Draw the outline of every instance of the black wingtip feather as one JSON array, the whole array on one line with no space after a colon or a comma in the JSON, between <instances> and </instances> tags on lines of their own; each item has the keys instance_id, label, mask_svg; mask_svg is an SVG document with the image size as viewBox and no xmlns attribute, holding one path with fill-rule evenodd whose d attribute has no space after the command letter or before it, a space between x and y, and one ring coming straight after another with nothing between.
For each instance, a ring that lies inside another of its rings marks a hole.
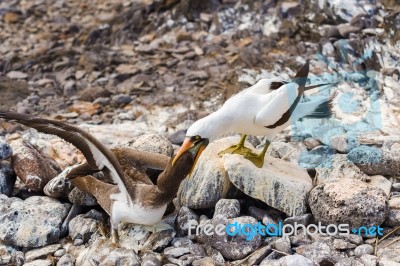
<instances>
[{"instance_id":1,"label":"black wingtip feather","mask_svg":"<svg viewBox=\"0 0 400 266\"><path fill-rule=\"evenodd\" d=\"M329 118L332 116L333 100L334 99L330 99L328 100L323 102L319 105L316 108L312 113L302 118L313 118L318 119Z\"/></svg>"}]
</instances>

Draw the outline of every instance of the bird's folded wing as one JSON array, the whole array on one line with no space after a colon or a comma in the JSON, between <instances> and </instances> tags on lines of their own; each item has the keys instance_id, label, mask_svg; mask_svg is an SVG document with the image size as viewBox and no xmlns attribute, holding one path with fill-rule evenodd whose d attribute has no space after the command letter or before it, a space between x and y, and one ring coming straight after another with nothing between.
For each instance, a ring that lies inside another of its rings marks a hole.
<instances>
[{"instance_id":1,"label":"bird's folded wing","mask_svg":"<svg viewBox=\"0 0 400 266\"><path fill-rule=\"evenodd\" d=\"M133 161L144 167L159 170L164 170L171 158L165 155L153 152L143 151L125 147L119 147L111 149L116 156L119 161L123 159ZM120 160L118 156L125 157Z\"/></svg>"},{"instance_id":2,"label":"bird's folded wing","mask_svg":"<svg viewBox=\"0 0 400 266\"><path fill-rule=\"evenodd\" d=\"M8 112L0 111L0 118L3 118L7 120L13 120L17 122L33 128L43 133L55 135L69 142L78 148L82 152L90 166L96 167L101 171L105 166L110 171L113 181L117 184L120 191L124 196L128 202L132 202L127 191L126 186L130 186L133 184L127 184L126 180L124 180L124 174L114 154L106 147L90 134L78 127L74 126L58 121L34 117L33 116L21 114L13 112Z\"/></svg>"},{"instance_id":3,"label":"bird's folded wing","mask_svg":"<svg viewBox=\"0 0 400 266\"><path fill-rule=\"evenodd\" d=\"M72 183L82 191L89 194L93 195L96 199L99 205L110 215L111 213L111 205L112 201L110 199L111 194L118 193L118 186L114 185L103 182L97 179L92 176L80 176L72 179Z\"/></svg>"},{"instance_id":4,"label":"bird's folded wing","mask_svg":"<svg viewBox=\"0 0 400 266\"><path fill-rule=\"evenodd\" d=\"M295 83L289 83L282 86L277 90L273 91L267 95L263 96L260 100L263 104L258 112L255 117L255 123L260 126L266 127L270 127L278 123L285 122L289 120L288 111L293 104L294 104L299 92L298 89L299 86Z\"/></svg>"}]
</instances>

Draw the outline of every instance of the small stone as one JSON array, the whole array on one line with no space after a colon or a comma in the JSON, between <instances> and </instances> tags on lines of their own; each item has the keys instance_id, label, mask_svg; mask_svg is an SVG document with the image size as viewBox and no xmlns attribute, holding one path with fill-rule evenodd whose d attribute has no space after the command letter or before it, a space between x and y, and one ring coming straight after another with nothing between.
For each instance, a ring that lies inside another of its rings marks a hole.
<instances>
[{"instance_id":1,"label":"small stone","mask_svg":"<svg viewBox=\"0 0 400 266\"><path fill-rule=\"evenodd\" d=\"M72 189L68 196L69 201L74 204L88 206L93 206L97 205L97 201L95 197L93 195L83 192L79 189L76 187Z\"/></svg>"},{"instance_id":2,"label":"small stone","mask_svg":"<svg viewBox=\"0 0 400 266\"><path fill-rule=\"evenodd\" d=\"M73 167L68 167L65 169L58 175L49 181L46 185L43 190L46 195L52 197L57 198L62 197L66 198L72 190L73 186L70 180L66 178L66 177Z\"/></svg>"},{"instance_id":3,"label":"small stone","mask_svg":"<svg viewBox=\"0 0 400 266\"><path fill-rule=\"evenodd\" d=\"M185 206L183 206L178 212L176 220L178 232L184 235L188 235L189 233L189 229L191 228L190 234L194 235L196 230L195 230L199 223L198 222L199 217L194 211L189 208Z\"/></svg>"},{"instance_id":4,"label":"small stone","mask_svg":"<svg viewBox=\"0 0 400 266\"><path fill-rule=\"evenodd\" d=\"M351 150L347 156L349 160L353 162L365 173L369 175L375 175L396 176L400 175L400 145L395 144L391 146L384 149L379 149L374 147L364 146L360 146L356 148Z\"/></svg>"},{"instance_id":5,"label":"small stone","mask_svg":"<svg viewBox=\"0 0 400 266\"><path fill-rule=\"evenodd\" d=\"M74 260L73 256L69 254L64 254L66 255L63 255L57 263L57 266L74 266L75 264L74 265Z\"/></svg>"},{"instance_id":6,"label":"small stone","mask_svg":"<svg viewBox=\"0 0 400 266\"><path fill-rule=\"evenodd\" d=\"M393 183L392 188L393 191L400 192L400 183Z\"/></svg>"},{"instance_id":7,"label":"small stone","mask_svg":"<svg viewBox=\"0 0 400 266\"><path fill-rule=\"evenodd\" d=\"M190 81L199 80L204 80L208 79L209 76L207 72L203 70L198 70L200 71L190 71L190 72L186 74L186 76Z\"/></svg>"},{"instance_id":8,"label":"small stone","mask_svg":"<svg viewBox=\"0 0 400 266\"><path fill-rule=\"evenodd\" d=\"M34 260L46 258L49 255L54 255L52 254L62 247L61 246L60 244L54 244L45 247L32 250L26 252L25 257L25 261L27 262L34 261Z\"/></svg>"},{"instance_id":9,"label":"small stone","mask_svg":"<svg viewBox=\"0 0 400 266\"><path fill-rule=\"evenodd\" d=\"M332 265L334 260L333 257L339 256L340 252L332 248L330 244L323 240L319 240L307 245L302 245L296 248L296 253L314 261L318 263L318 264L322 264L322 261L326 261L327 265Z\"/></svg>"},{"instance_id":10,"label":"small stone","mask_svg":"<svg viewBox=\"0 0 400 266\"><path fill-rule=\"evenodd\" d=\"M141 266L161 266L162 264L162 258L161 254L153 252L147 252L142 256Z\"/></svg>"},{"instance_id":11,"label":"small stone","mask_svg":"<svg viewBox=\"0 0 400 266\"><path fill-rule=\"evenodd\" d=\"M192 265L195 266L212 266L216 265L214 260L212 258L208 257L206 257L196 260L194 260Z\"/></svg>"},{"instance_id":12,"label":"small stone","mask_svg":"<svg viewBox=\"0 0 400 266\"><path fill-rule=\"evenodd\" d=\"M353 258L342 258L344 259L340 259L336 264L335 262L335 266L363 266L363 264L357 260Z\"/></svg>"},{"instance_id":13,"label":"small stone","mask_svg":"<svg viewBox=\"0 0 400 266\"><path fill-rule=\"evenodd\" d=\"M13 192L16 180L16 176L14 172L9 163L4 162L0 162L0 194L4 194L8 196L11 196L12 192Z\"/></svg>"},{"instance_id":14,"label":"small stone","mask_svg":"<svg viewBox=\"0 0 400 266\"><path fill-rule=\"evenodd\" d=\"M56 253L55 251L53 255L55 256L53 257L61 257L65 255L66 254L66 250L64 249L61 249L57 250Z\"/></svg>"},{"instance_id":15,"label":"small stone","mask_svg":"<svg viewBox=\"0 0 400 266\"><path fill-rule=\"evenodd\" d=\"M355 234L353 234L349 233L351 234L346 234L341 236L341 237L349 242L354 244L358 246L359 245L363 244L363 240L362 236Z\"/></svg>"},{"instance_id":16,"label":"small stone","mask_svg":"<svg viewBox=\"0 0 400 266\"><path fill-rule=\"evenodd\" d=\"M120 105L123 104L129 104L132 100L131 96L124 94L117 94L119 95L114 95L112 98L112 99L115 103Z\"/></svg>"},{"instance_id":17,"label":"small stone","mask_svg":"<svg viewBox=\"0 0 400 266\"><path fill-rule=\"evenodd\" d=\"M400 209L389 208L389 211L388 216L385 222L386 227L387 226L394 227L400 225Z\"/></svg>"},{"instance_id":18,"label":"small stone","mask_svg":"<svg viewBox=\"0 0 400 266\"><path fill-rule=\"evenodd\" d=\"M64 85L63 94L68 97L70 97L76 94L76 82L74 80L71 80L67 81Z\"/></svg>"},{"instance_id":19,"label":"small stone","mask_svg":"<svg viewBox=\"0 0 400 266\"><path fill-rule=\"evenodd\" d=\"M5 160L11 158L12 154L13 154L13 150L10 145L6 142L2 140L0 140L0 161L3 160Z\"/></svg>"},{"instance_id":20,"label":"small stone","mask_svg":"<svg viewBox=\"0 0 400 266\"><path fill-rule=\"evenodd\" d=\"M69 235L72 239L73 240L78 239L82 239L83 243L87 243L93 234L98 231L99 222L97 220L90 218L85 218L85 215L78 215L69 222Z\"/></svg>"},{"instance_id":21,"label":"small stone","mask_svg":"<svg viewBox=\"0 0 400 266\"><path fill-rule=\"evenodd\" d=\"M217 231L220 225L229 226L228 228L230 236L225 231L220 235L216 230L213 235L206 233L206 230L200 230L200 236L198 236L201 241L211 246L221 253L225 259L237 260L242 259L259 248L261 244L261 236L258 234L253 234L250 231L245 235L238 232L235 226L236 224L241 225L247 224L256 225L257 221L252 217L246 216L230 219L224 218L218 215L217 217L200 224L202 228L206 228L212 225Z\"/></svg>"},{"instance_id":22,"label":"small stone","mask_svg":"<svg viewBox=\"0 0 400 266\"><path fill-rule=\"evenodd\" d=\"M11 162L14 171L19 178L25 183L27 187L33 191L41 192L47 183L61 172L61 170L57 163L51 158L45 154L44 154L31 144L25 141L19 139L12 142L11 144L14 150Z\"/></svg>"},{"instance_id":23,"label":"small stone","mask_svg":"<svg viewBox=\"0 0 400 266\"><path fill-rule=\"evenodd\" d=\"M370 181L370 178L365 174L355 165L350 161L348 161L346 155L342 154L334 154L327 159L322 162L316 170L316 176L317 184L322 184L331 180L335 179L348 178L360 180L365 181Z\"/></svg>"},{"instance_id":24,"label":"small stone","mask_svg":"<svg viewBox=\"0 0 400 266\"><path fill-rule=\"evenodd\" d=\"M360 257L363 255L367 254L369 255L373 255L374 250L373 246L372 246L368 244L364 244L355 248L354 253L355 251L355 256Z\"/></svg>"},{"instance_id":25,"label":"small stone","mask_svg":"<svg viewBox=\"0 0 400 266\"><path fill-rule=\"evenodd\" d=\"M273 243L272 247L277 250L284 253L288 254L292 254L291 247L290 239L286 237L287 238L283 238L283 237L278 239Z\"/></svg>"},{"instance_id":26,"label":"small stone","mask_svg":"<svg viewBox=\"0 0 400 266\"><path fill-rule=\"evenodd\" d=\"M315 265L312 260L309 259L303 256L296 254L292 255L285 256L279 259L276 264L270 264L272 263L271 261L266 259L261 262L260 266L280 265L291 266L313 266Z\"/></svg>"},{"instance_id":27,"label":"small stone","mask_svg":"<svg viewBox=\"0 0 400 266\"><path fill-rule=\"evenodd\" d=\"M24 264L24 266L52 266L52 262L48 260L39 259L41 260L37 260L29 262Z\"/></svg>"},{"instance_id":28,"label":"small stone","mask_svg":"<svg viewBox=\"0 0 400 266\"><path fill-rule=\"evenodd\" d=\"M73 243L74 246L80 246L84 244L84 241L81 239L75 239Z\"/></svg>"},{"instance_id":29,"label":"small stone","mask_svg":"<svg viewBox=\"0 0 400 266\"><path fill-rule=\"evenodd\" d=\"M173 230L164 230L151 234L150 236L146 241L143 246L143 249L150 250L158 252L162 250L171 243L171 242L174 238L176 234Z\"/></svg>"},{"instance_id":30,"label":"small stone","mask_svg":"<svg viewBox=\"0 0 400 266\"><path fill-rule=\"evenodd\" d=\"M11 71L7 73L7 77L11 79L25 79L29 76L26 73L18 71Z\"/></svg>"},{"instance_id":31,"label":"small stone","mask_svg":"<svg viewBox=\"0 0 400 266\"><path fill-rule=\"evenodd\" d=\"M359 258L359 260L362 264L363 263L364 266L376 266L377 264L377 257L373 255L365 254L363 255Z\"/></svg>"},{"instance_id":32,"label":"small stone","mask_svg":"<svg viewBox=\"0 0 400 266\"><path fill-rule=\"evenodd\" d=\"M216 204L213 218L216 218L217 216L221 216L228 219L235 218L239 216L240 212L240 204L238 200L234 199L221 199Z\"/></svg>"},{"instance_id":33,"label":"small stone","mask_svg":"<svg viewBox=\"0 0 400 266\"><path fill-rule=\"evenodd\" d=\"M334 239L333 243L333 247L338 250L341 250L352 249L356 247L357 246L353 244L341 239Z\"/></svg>"},{"instance_id":34,"label":"small stone","mask_svg":"<svg viewBox=\"0 0 400 266\"><path fill-rule=\"evenodd\" d=\"M311 150L316 147L320 145L321 144L317 139L311 138L305 138L303 142L306 147L310 150Z\"/></svg>"},{"instance_id":35,"label":"small stone","mask_svg":"<svg viewBox=\"0 0 400 266\"><path fill-rule=\"evenodd\" d=\"M170 248L166 248L163 252L164 255L169 256L176 257L180 257L185 254L189 253L190 251L188 247L177 247L179 248L173 247L168 247Z\"/></svg>"}]
</instances>

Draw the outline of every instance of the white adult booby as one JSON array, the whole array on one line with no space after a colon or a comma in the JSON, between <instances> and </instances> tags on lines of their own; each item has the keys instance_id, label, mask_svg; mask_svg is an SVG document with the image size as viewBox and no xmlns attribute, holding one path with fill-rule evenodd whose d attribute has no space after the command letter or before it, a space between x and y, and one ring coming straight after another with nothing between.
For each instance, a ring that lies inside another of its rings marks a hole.
<instances>
[{"instance_id":1,"label":"white adult booby","mask_svg":"<svg viewBox=\"0 0 400 266\"><path fill-rule=\"evenodd\" d=\"M190 171L199 152L208 144L207 140L199 140L172 165L172 159L164 160L167 156L125 148L118 148L110 150L90 134L78 127L61 122L12 112L0 112L0 119L13 120L44 133L56 135L77 147L83 154L88 162L71 170L67 177L79 188L85 192L93 194L97 198L98 202L110 216L113 243L118 243L118 222L123 222L146 225L154 225L160 222L166 210L168 203L174 199L180 184ZM154 185L142 169L142 165L165 169L158 177L156 186ZM110 177L116 185L108 184L96 179L89 175L102 171Z\"/></svg>"},{"instance_id":2,"label":"white adult booby","mask_svg":"<svg viewBox=\"0 0 400 266\"><path fill-rule=\"evenodd\" d=\"M290 82L283 82L278 79L262 79L252 86L239 93L227 100L221 108L215 112L197 121L188 128L185 139L173 162L173 163L188 149L198 140L207 139L211 141L224 134L231 132L241 133L242 137L239 143L219 153L232 153L241 154L246 158L253 162L257 167L262 167L264 163L264 157L270 143L275 138L277 134L290 125L290 123L307 116L312 117L322 118L330 116L329 100L324 99L316 101L300 103L299 102L305 91L310 89L329 84L322 84L305 87L309 71L309 63L307 62ZM253 153L249 148L244 147L245 135L266 136L266 142L261 152L258 154Z\"/></svg>"}]
</instances>

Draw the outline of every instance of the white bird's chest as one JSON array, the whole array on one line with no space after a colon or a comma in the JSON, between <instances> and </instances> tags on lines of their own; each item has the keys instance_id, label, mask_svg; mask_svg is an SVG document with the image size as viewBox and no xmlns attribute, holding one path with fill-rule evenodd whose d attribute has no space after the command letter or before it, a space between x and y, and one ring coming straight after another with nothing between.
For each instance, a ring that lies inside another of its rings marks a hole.
<instances>
[{"instance_id":1,"label":"white bird's chest","mask_svg":"<svg viewBox=\"0 0 400 266\"><path fill-rule=\"evenodd\" d=\"M115 221L146 225L152 225L160 222L166 210L167 206L166 204L160 207L156 208L147 208L136 203L130 206L124 202L118 201L114 201L112 208L112 216Z\"/></svg>"}]
</instances>

